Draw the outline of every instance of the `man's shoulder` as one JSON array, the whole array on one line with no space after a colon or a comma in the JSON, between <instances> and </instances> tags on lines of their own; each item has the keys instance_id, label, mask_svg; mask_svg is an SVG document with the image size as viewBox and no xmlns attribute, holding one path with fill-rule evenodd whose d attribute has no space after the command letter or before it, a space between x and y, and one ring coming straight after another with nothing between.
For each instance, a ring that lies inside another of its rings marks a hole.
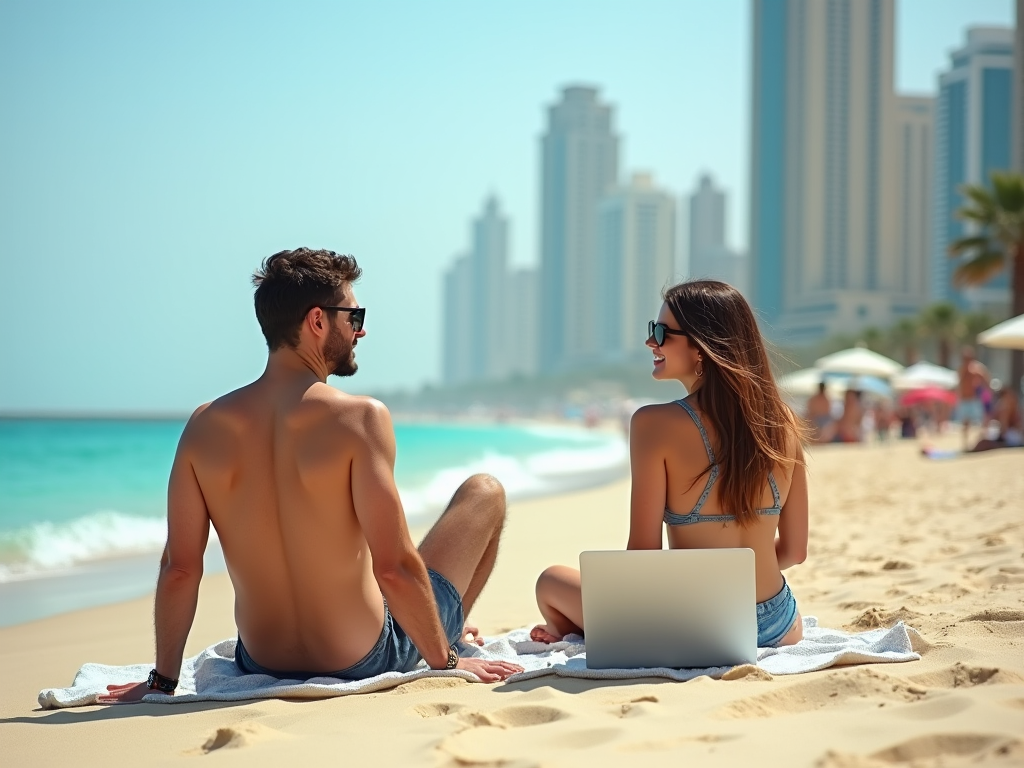
<instances>
[{"instance_id":1,"label":"man's shoulder","mask_svg":"<svg viewBox=\"0 0 1024 768\"><path fill-rule=\"evenodd\" d=\"M391 426L390 412L383 403L372 397L347 393L325 384L318 384L312 387L304 400L306 406L328 425L362 434L368 430L372 431Z\"/></svg>"}]
</instances>

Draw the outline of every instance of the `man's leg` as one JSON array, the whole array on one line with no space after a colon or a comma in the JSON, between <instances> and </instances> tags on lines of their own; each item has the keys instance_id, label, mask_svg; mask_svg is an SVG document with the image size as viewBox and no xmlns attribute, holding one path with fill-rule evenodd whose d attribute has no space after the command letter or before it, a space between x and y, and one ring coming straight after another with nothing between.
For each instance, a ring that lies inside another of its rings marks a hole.
<instances>
[{"instance_id":1,"label":"man's leg","mask_svg":"<svg viewBox=\"0 0 1024 768\"><path fill-rule=\"evenodd\" d=\"M499 481L489 475L479 474L471 477L463 483L453 496L446 510L421 543L419 551L424 563L447 578L462 596L464 615L468 615L491 573L497 556L499 540L506 516L505 492Z\"/></svg>"}]
</instances>

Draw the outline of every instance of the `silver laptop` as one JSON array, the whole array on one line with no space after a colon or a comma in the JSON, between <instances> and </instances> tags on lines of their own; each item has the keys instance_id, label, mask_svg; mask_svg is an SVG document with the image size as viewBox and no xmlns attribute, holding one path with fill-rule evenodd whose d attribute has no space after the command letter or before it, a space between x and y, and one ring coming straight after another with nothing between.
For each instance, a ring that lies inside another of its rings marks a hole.
<instances>
[{"instance_id":1,"label":"silver laptop","mask_svg":"<svg viewBox=\"0 0 1024 768\"><path fill-rule=\"evenodd\" d=\"M587 662L589 668L694 667L728 666L756 662L757 642L755 563L753 549L722 549L631 551L587 551L580 554L583 609Z\"/></svg>"}]
</instances>

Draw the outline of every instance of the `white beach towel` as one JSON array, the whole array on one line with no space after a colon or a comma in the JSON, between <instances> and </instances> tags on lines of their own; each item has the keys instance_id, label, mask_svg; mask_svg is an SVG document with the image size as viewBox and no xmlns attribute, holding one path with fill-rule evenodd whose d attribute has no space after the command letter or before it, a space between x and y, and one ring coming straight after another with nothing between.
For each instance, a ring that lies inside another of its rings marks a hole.
<instances>
[{"instance_id":1,"label":"white beach towel","mask_svg":"<svg viewBox=\"0 0 1024 768\"><path fill-rule=\"evenodd\" d=\"M407 673L393 672L358 681L346 681L325 677L303 681L281 680L263 675L242 675L233 662L236 640L232 639L219 642L183 663L177 695L149 694L142 700L147 703L176 704L203 701L233 701L268 698L325 698L383 690L423 677L457 677L473 681L473 675L459 670L432 670L424 666ZM818 627L815 617L804 617L804 639L794 646L759 649L757 667L773 675L798 674L838 665L911 661L921 658L913 649L918 633L901 622L890 628L853 633ZM527 628L489 639L483 647L463 646L463 655L513 661L526 670L507 679L510 683L548 675L594 679L661 678L684 682L702 675L720 679L731 667L696 669L649 668L645 669L587 669L583 638L569 635L564 641L549 645L530 641ZM42 689L37 700L44 709L94 705L109 685L135 682L146 679L153 663L117 666L88 663L82 666L71 687Z\"/></svg>"}]
</instances>

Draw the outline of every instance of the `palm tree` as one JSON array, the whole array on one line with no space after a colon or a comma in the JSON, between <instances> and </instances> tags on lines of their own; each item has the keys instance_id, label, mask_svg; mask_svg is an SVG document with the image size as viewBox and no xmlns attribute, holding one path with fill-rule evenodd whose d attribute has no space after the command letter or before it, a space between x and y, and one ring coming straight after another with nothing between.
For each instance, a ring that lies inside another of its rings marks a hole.
<instances>
[{"instance_id":1,"label":"palm tree","mask_svg":"<svg viewBox=\"0 0 1024 768\"><path fill-rule=\"evenodd\" d=\"M863 329L860 333L860 340L869 350L883 354L887 352L887 340L884 333L877 327L871 326Z\"/></svg>"},{"instance_id":2,"label":"palm tree","mask_svg":"<svg viewBox=\"0 0 1024 768\"><path fill-rule=\"evenodd\" d=\"M920 319L921 327L929 337L937 341L939 364L946 367L950 367L953 348L962 334L962 323L959 312L954 304L947 301L930 305L923 310Z\"/></svg>"},{"instance_id":3,"label":"palm tree","mask_svg":"<svg viewBox=\"0 0 1024 768\"><path fill-rule=\"evenodd\" d=\"M967 185L960 188L967 201L956 213L959 218L976 226L977 233L955 240L949 247L949 256L961 259L954 273L954 284L958 286L977 285L986 282L1001 271L1008 270L1012 289L1012 316L1024 315L1024 175L1010 172L991 172L991 189L981 185ZM1017 351L1012 356L1011 379L1017 387L1024 374L1024 352Z\"/></svg>"},{"instance_id":4,"label":"palm tree","mask_svg":"<svg viewBox=\"0 0 1024 768\"><path fill-rule=\"evenodd\" d=\"M918 357L918 345L920 341L921 329L918 321L911 318L903 318L889 328L889 342L893 349L897 349L903 352L904 364L909 366L916 362Z\"/></svg>"}]
</instances>

